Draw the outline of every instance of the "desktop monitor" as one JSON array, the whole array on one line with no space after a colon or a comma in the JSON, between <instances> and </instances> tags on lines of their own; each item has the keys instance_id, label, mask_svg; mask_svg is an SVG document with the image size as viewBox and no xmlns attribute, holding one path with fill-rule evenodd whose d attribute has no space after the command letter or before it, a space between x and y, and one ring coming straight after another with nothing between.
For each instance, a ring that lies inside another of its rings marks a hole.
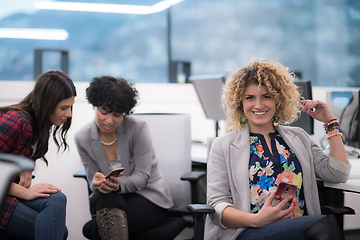
<instances>
[{"instance_id":1,"label":"desktop monitor","mask_svg":"<svg viewBox=\"0 0 360 240\"><path fill-rule=\"evenodd\" d=\"M314 119L309 114L302 112L301 113L301 114L297 121L294 122L289 125L294 126L295 126L303 128L307 133L311 135L314 134ZM304 99L308 99L312 100L312 90L311 81L295 81L295 84L299 87L299 91Z\"/></svg>"},{"instance_id":2,"label":"desktop monitor","mask_svg":"<svg viewBox=\"0 0 360 240\"><path fill-rule=\"evenodd\" d=\"M358 148L360 147L360 142L359 119L360 121L359 110L360 103L359 94L360 90L353 88L344 88L340 89L326 89L326 101L335 118L339 119L339 131L343 134L342 138L345 144L351 146Z\"/></svg>"},{"instance_id":3,"label":"desktop monitor","mask_svg":"<svg viewBox=\"0 0 360 240\"><path fill-rule=\"evenodd\" d=\"M222 75L204 75L200 76L189 76L189 80L194 86L199 99L206 116L206 118L215 120L215 131L216 137L218 136L219 126L218 121L226 118L225 112L222 108L221 103L221 94L222 88L225 82L225 77Z\"/></svg>"},{"instance_id":4,"label":"desktop monitor","mask_svg":"<svg viewBox=\"0 0 360 240\"><path fill-rule=\"evenodd\" d=\"M189 80L194 86L205 114L208 119L220 120L225 119L225 113L222 108L221 103L221 93L223 85L225 82L225 78L221 75L207 75L203 76L189 76Z\"/></svg>"}]
</instances>

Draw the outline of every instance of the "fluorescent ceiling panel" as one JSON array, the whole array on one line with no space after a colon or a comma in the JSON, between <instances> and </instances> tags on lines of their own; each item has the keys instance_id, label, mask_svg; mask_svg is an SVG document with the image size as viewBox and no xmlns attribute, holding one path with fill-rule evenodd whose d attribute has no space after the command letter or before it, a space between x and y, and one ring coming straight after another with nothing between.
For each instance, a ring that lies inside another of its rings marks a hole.
<instances>
[{"instance_id":1,"label":"fluorescent ceiling panel","mask_svg":"<svg viewBox=\"0 0 360 240\"><path fill-rule=\"evenodd\" d=\"M49 40L65 40L67 39L69 34L65 30L61 29L47 29L15 28L0 28L0 38L7 38L28 39Z\"/></svg>"},{"instance_id":2,"label":"fluorescent ceiling panel","mask_svg":"<svg viewBox=\"0 0 360 240\"><path fill-rule=\"evenodd\" d=\"M141 15L157 13L166 9L173 5L183 1L184 0L170 0L166 1L162 1L151 6L136 5L114 4L89 3L69 2L36 2L34 7L38 9L55 10L73 11L92 12L116 13L125 14L139 14Z\"/></svg>"}]
</instances>

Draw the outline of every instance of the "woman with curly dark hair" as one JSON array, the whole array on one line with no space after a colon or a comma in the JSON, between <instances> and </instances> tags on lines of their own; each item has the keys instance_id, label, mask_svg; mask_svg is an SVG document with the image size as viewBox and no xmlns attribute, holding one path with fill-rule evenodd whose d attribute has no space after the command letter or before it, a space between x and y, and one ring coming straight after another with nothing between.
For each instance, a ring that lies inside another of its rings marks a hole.
<instances>
[{"instance_id":1,"label":"woman with curly dark hair","mask_svg":"<svg viewBox=\"0 0 360 240\"><path fill-rule=\"evenodd\" d=\"M319 101L301 99L293 75L289 69L274 61L254 61L240 69L227 80L223 88L222 100L231 132L215 140L210 151L207 167L207 192L208 204L214 207L215 213L206 219L205 234L205 239L234 239L238 240L249 239L298 239L342 239L342 232L335 223L332 229L337 229L339 236L326 230L326 225L321 223L329 219L321 215L316 178L331 182L346 182L351 168L347 158L345 150L338 127L340 123L334 117L326 103ZM290 126L283 126L296 120L301 110L324 124L330 146L329 155L325 154L303 129ZM287 194L293 186L295 195ZM308 234L315 229L315 237ZM283 196L277 190L285 189ZM283 188L279 186L288 186Z\"/></svg>"},{"instance_id":2,"label":"woman with curly dark hair","mask_svg":"<svg viewBox=\"0 0 360 240\"><path fill-rule=\"evenodd\" d=\"M137 104L138 94L137 90L124 79L107 76L103 76L99 78L94 78L86 90L86 97L95 110L95 119L80 130L75 135L75 140L78 151L85 169L89 185L94 192L90 198L90 209L93 219L85 225L83 231L85 236L91 239L152 239L152 235L146 232L160 225L164 222L168 209L173 206L171 195L162 173L158 168L148 127L145 122L129 115L133 112L133 107ZM112 170L121 167L125 167L121 176L113 176L107 179L105 175Z\"/></svg>"},{"instance_id":3,"label":"woman with curly dark hair","mask_svg":"<svg viewBox=\"0 0 360 240\"><path fill-rule=\"evenodd\" d=\"M65 140L72 121L72 108L76 94L76 89L71 79L65 73L58 71L49 71L40 75L36 80L33 90L20 102L12 105L0 107L0 152L15 154L33 159L34 161L40 158L48 165L48 160L44 157L48 150L49 139L51 134L58 148L63 147L64 151L69 147ZM32 171L27 171L20 174L19 178L15 179L10 187L9 192L10 196L6 198L6 203L1 212L0 219L0 233L18 239L52 240L53 239L66 239L68 234L65 223L66 217L66 197L59 188L47 183L41 183L31 186L32 175Z\"/></svg>"}]
</instances>

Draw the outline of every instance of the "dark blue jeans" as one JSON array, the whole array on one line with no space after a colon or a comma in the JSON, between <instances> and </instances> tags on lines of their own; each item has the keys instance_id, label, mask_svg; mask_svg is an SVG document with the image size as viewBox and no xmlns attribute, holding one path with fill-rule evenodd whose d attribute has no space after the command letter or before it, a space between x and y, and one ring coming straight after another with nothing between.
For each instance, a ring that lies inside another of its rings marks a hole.
<instances>
[{"instance_id":1,"label":"dark blue jeans","mask_svg":"<svg viewBox=\"0 0 360 240\"><path fill-rule=\"evenodd\" d=\"M50 197L38 198L30 201L22 200L16 206L10 218L4 233L9 236L17 239L28 240L63 240L67 239L68 232L65 225L66 217L66 196L61 192L50 194Z\"/></svg>"},{"instance_id":2,"label":"dark blue jeans","mask_svg":"<svg viewBox=\"0 0 360 240\"><path fill-rule=\"evenodd\" d=\"M326 215L308 215L300 217L287 219L276 222L260 228L248 228L243 231L237 238L237 240L278 240L283 239L300 240L304 240L302 232L308 227L322 218Z\"/></svg>"}]
</instances>

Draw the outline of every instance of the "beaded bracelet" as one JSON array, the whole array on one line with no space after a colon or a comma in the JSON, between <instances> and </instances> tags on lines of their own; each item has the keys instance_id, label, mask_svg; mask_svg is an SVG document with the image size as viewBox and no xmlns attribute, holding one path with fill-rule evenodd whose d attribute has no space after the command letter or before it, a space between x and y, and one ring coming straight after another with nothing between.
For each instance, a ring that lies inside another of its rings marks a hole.
<instances>
[{"instance_id":1,"label":"beaded bracelet","mask_svg":"<svg viewBox=\"0 0 360 240\"><path fill-rule=\"evenodd\" d=\"M325 130L325 131L327 135L329 131L330 132L336 129L338 129L339 131L339 129L338 125L332 125L328 127L329 128Z\"/></svg>"},{"instance_id":2,"label":"beaded bracelet","mask_svg":"<svg viewBox=\"0 0 360 240\"><path fill-rule=\"evenodd\" d=\"M339 124L339 121L337 119L333 119L331 120L327 123L324 124L323 127L326 128L331 125L334 124Z\"/></svg>"},{"instance_id":3,"label":"beaded bracelet","mask_svg":"<svg viewBox=\"0 0 360 240\"><path fill-rule=\"evenodd\" d=\"M327 135L328 132L335 130L333 129L339 129L339 123L337 119L334 119L330 120L327 124L326 122L323 126Z\"/></svg>"},{"instance_id":4,"label":"beaded bracelet","mask_svg":"<svg viewBox=\"0 0 360 240\"><path fill-rule=\"evenodd\" d=\"M336 136L340 136L341 138L342 134L343 133L337 132L339 133L335 133L330 135L326 137L326 140L328 140L332 137Z\"/></svg>"},{"instance_id":5,"label":"beaded bracelet","mask_svg":"<svg viewBox=\"0 0 360 240\"><path fill-rule=\"evenodd\" d=\"M332 119L327 123L330 124L333 122L338 122L338 120L336 119Z\"/></svg>"}]
</instances>

